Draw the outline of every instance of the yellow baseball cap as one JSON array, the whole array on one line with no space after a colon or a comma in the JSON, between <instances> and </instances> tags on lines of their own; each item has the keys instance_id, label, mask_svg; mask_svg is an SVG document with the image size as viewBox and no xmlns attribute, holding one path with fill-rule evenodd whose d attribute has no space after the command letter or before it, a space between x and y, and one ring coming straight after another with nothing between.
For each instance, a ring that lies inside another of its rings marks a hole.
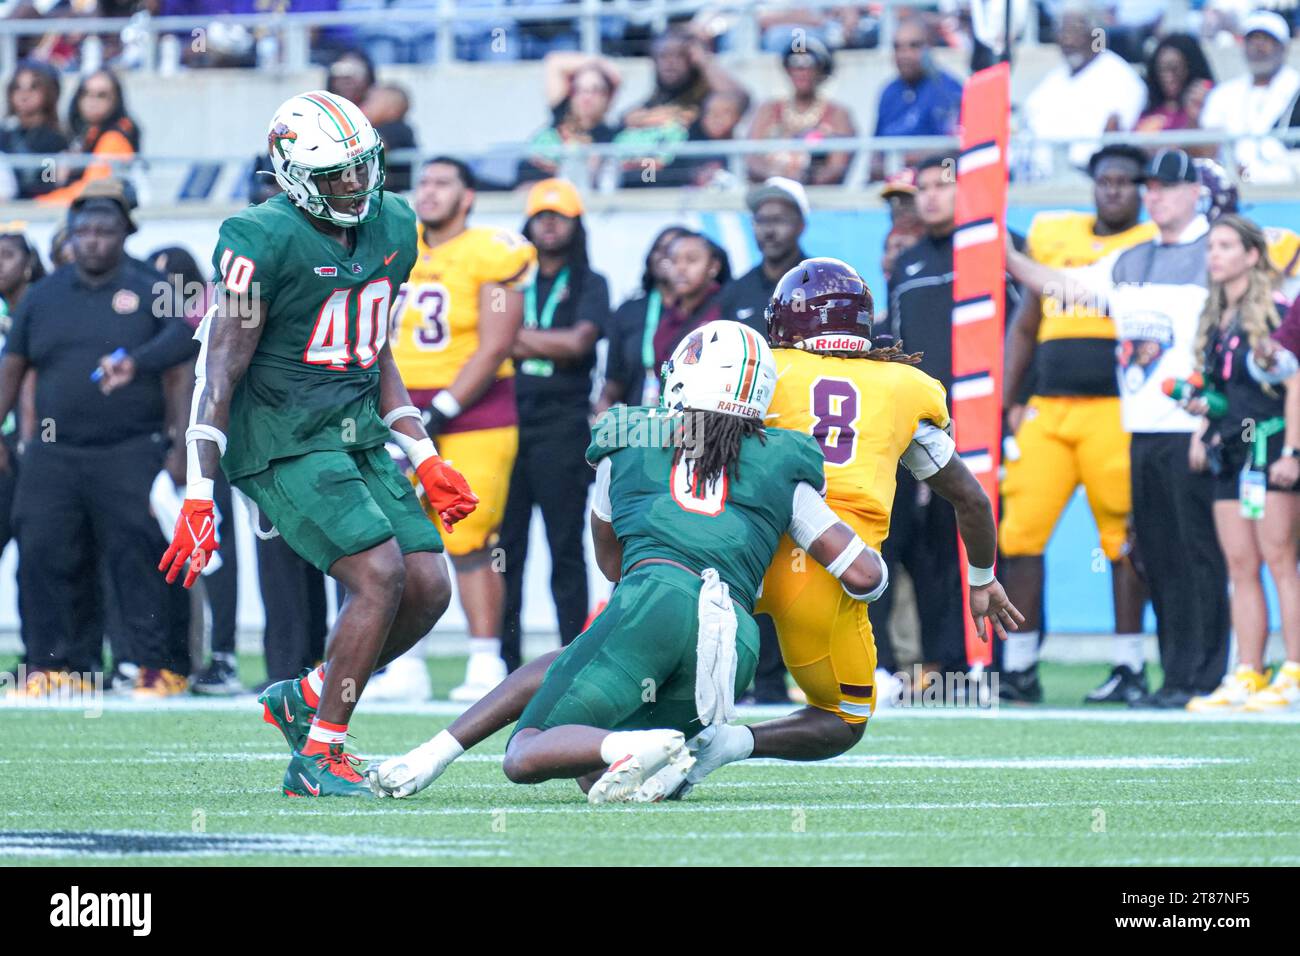
<instances>
[{"instance_id":1,"label":"yellow baseball cap","mask_svg":"<svg viewBox=\"0 0 1300 956\"><path fill-rule=\"evenodd\" d=\"M525 215L530 218L539 213L549 211L571 218L576 218L582 215L584 210L581 198L575 186L569 181L558 178L551 178L537 182L530 190L528 194Z\"/></svg>"}]
</instances>

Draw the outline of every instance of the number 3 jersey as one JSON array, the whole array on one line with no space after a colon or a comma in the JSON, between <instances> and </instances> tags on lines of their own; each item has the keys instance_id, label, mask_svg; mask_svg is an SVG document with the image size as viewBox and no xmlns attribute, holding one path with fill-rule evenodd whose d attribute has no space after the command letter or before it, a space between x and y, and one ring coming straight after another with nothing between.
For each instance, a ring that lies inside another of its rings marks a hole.
<instances>
[{"instance_id":1,"label":"number 3 jersey","mask_svg":"<svg viewBox=\"0 0 1300 956\"><path fill-rule=\"evenodd\" d=\"M743 438L736 472L703 489L691 479L686 457L674 464L673 435L680 429L681 417L654 408L614 406L596 421L586 459L595 468L606 456L611 461L608 492L613 530L623 545L622 571L644 558L667 558L698 572L712 566L747 610L752 610L757 591L782 535L790 527L796 486L802 481L819 490L823 482L821 452L809 436L779 428L765 428L765 441L756 435Z\"/></svg>"},{"instance_id":2,"label":"number 3 jersey","mask_svg":"<svg viewBox=\"0 0 1300 956\"><path fill-rule=\"evenodd\" d=\"M826 502L870 545L878 549L887 535L900 460L927 477L948 461L952 443L935 430L949 427L944 386L915 367L901 363L823 355L790 348L774 348L778 384L765 422L813 436L825 456ZM930 468L918 467L918 461L927 462Z\"/></svg>"},{"instance_id":3,"label":"number 3 jersey","mask_svg":"<svg viewBox=\"0 0 1300 956\"><path fill-rule=\"evenodd\" d=\"M232 396L227 449L221 464L231 480L259 472L275 460L323 450L358 451L381 445L390 437L379 413L379 353L387 340L390 305L416 259L415 215L407 203L395 194L384 193L379 217L355 227L355 249L351 250L316 229L282 193L223 222L212 260L222 285L234 293L249 294L263 303L264 328L249 367ZM249 321L242 317L211 315L200 328L199 338L206 343L211 322ZM207 360L206 344L199 365Z\"/></svg>"},{"instance_id":4,"label":"number 3 jersey","mask_svg":"<svg viewBox=\"0 0 1300 956\"><path fill-rule=\"evenodd\" d=\"M536 249L519 234L501 229L474 226L435 247L426 246L422 233L418 236L418 256L395 313L393 351L405 383L411 389L436 389L449 387L479 346L480 292L483 285L496 282L512 289L521 289L532 281L536 264ZM512 361L507 358L494 373L497 380L514 376Z\"/></svg>"}]
</instances>

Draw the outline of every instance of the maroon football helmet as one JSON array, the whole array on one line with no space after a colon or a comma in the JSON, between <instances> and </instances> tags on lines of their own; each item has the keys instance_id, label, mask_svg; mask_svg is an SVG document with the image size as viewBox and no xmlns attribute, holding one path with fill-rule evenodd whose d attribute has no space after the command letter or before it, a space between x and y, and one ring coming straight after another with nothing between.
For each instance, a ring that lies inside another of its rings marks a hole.
<instances>
[{"instance_id":1,"label":"maroon football helmet","mask_svg":"<svg viewBox=\"0 0 1300 956\"><path fill-rule=\"evenodd\" d=\"M831 258L809 258L789 271L779 281L766 311L768 341L772 347L791 347L817 351L842 352L865 352L872 348L874 305L871 291L859 274L845 262Z\"/></svg>"}]
</instances>

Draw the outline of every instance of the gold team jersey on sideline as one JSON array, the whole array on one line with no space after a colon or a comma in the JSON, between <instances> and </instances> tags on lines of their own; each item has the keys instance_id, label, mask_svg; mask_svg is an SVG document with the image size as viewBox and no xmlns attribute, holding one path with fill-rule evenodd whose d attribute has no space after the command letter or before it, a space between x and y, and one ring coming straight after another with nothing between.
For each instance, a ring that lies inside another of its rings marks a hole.
<instances>
[{"instance_id":1,"label":"gold team jersey on sideline","mask_svg":"<svg viewBox=\"0 0 1300 956\"><path fill-rule=\"evenodd\" d=\"M777 386L765 423L810 434L817 438L825 457L826 501L870 545L878 549L888 532L899 461L921 421L929 421L941 428L947 427L949 419L944 386L915 367L901 363L822 355L788 348L773 349L778 375Z\"/></svg>"},{"instance_id":2,"label":"gold team jersey on sideline","mask_svg":"<svg viewBox=\"0 0 1300 956\"><path fill-rule=\"evenodd\" d=\"M1049 296L1043 296L1035 364L1034 394L1042 395L1117 395L1114 346L1115 330L1113 320L1089 301L1066 306ZM1041 213L1035 216L1027 236L1027 252L1035 261L1059 270L1080 269L1159 235L1154 223L1142 222L1123 232L1104 236L1095 235L1096 216L1088 213L1067 211Z\"/></svg>"},{"instance_id":3,"label":"gold team jersey on sideline","mask_svg":"<svg viewBox=\"0 0 1300 956\"><path fill-rule=\"evenodd\" d=\"M498 283L512 289L522 289L531 282L536 268L536 249L523 237L509 230L473 226L452 239L431 249L424 241L423 229L419 227L418 256L408 280L401 288L392 312L391 339L394 357L408 389L421 390L449 387L479 345L479 294L484 283ZM497 380L513 377L514 369L509 358L496 371Z\"/></svg>"}]
</instances>

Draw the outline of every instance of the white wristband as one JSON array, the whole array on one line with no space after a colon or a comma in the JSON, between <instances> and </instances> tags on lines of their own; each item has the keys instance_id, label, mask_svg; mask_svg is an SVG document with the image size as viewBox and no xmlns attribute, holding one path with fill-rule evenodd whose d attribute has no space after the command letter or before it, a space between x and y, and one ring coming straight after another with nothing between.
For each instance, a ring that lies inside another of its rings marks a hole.
<instances>
[{"instance_id":1,"label":"white wristband","mask_svg":"<svg viewBox=\"0 0 1300 956\"><path fill-rule=\"evenodd\" d=\"M431 402L432 406L448 419L455 418L462 410L460 403L448 390L444 389L435 394Z\"/></svg>"},{"instance_id":2,"label":"white wristband","mask_svg":"<svg viewBox=\"0 0 1300 956\"><path fill-rule=\"evenodd\" d=\"M994 580L994 571L993 567L981 568L968 564L967 574L968 586L973 587L979 587L984 586L990 583Z\"/></svg>"},{"instance_id":3,"label":"white wristband","mask_svg":"<svg viewBox=\"0 0 1300 956\"><path fill-rule=\"evenodd\" d=\"M418 468L425 461L437 455L437 451L431 438L426 437L415 442L407 452L407 456L413 467Z\"/></svg>"},{"instance_id":4,"label":"white wristband","mask_svg":"<svg viewBox=\"0 0 1300 956\"><path fill-rule=\"evenodd\" d=\"M383 424L391 430L395 422L403 418L411 417L420 420L423 424L423 417L421 411L416 406L408 404L395 408L383 417Z\"/></svg>"}]
</instances>

